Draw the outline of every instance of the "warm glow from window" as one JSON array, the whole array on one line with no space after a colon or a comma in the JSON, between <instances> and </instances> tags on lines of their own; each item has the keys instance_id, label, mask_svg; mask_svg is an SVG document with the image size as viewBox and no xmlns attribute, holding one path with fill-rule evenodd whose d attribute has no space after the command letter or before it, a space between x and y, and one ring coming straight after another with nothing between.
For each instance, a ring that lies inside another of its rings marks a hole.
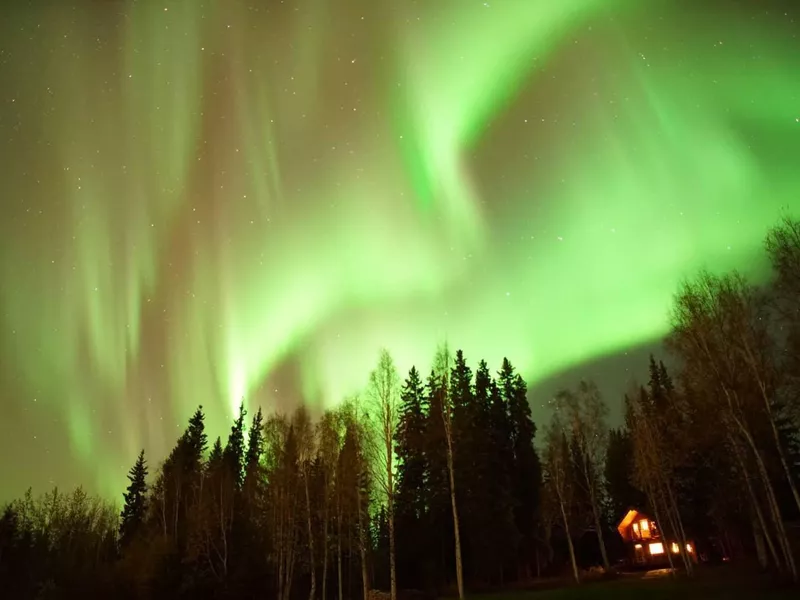
<instances>
[{"instance_id":1,"label":"warm glow from window","mask_svg":"<svg viewBox=\"0 0 800 600\"><path fill-rule=\"evenodd\" d=\"M640 524L642 531L649 531L649 524L647 520L642 520L641 519Z\"/></svg>"},{"instance_id":2,"label":"warm glow from window","mask_svg":"<svg viewBox=\"0 0 800 600\"><path fill-rule=\"evenodd\" d=\"M673 542L671 545L671 549L672 553L676 554L679 553L679 546L678 544Z\"/></svg>"},{"instance_id":3,"label":"warm glow from window","mask_svg":"<svg viewBox=\"0 0 800 600\"><path fill-rule=\"evenodd\" d=\"M632 527L634 532L637 533L639 532L639 527L637 523L634 523Z\"/></svg>"},{"instance_id":4,"label":"warm glow from window","mask_svg":"<svg viewBox=\"0 0 800 600\"><path fill-rule=\"evenodd\" d=\"M660 555L664 553L664 548L662 543L651 543L649 546L649 550L652 556L653 555Z\"/></svg>"},{"instance_id":5,"label":"warm glow from window","mask_svg":"<svg viewBox=\"0 0 800 600\"><path fill-rule=\"evenodd\" d=\"M642 545L640 544L635 544L635 549L637 549L637 550L642 548Z\"/></svg>"},{"instance_id":6,"label":"warm glow from window","mask_svg":"<svg viewBox=\"0 0 800 600\"><path fill-rule=\"evenodd\" d=\"M692 545L691 544L687 544L686 547L686 549L688 553L692 553L693 551Z\"/></svg>"}]
</instances>

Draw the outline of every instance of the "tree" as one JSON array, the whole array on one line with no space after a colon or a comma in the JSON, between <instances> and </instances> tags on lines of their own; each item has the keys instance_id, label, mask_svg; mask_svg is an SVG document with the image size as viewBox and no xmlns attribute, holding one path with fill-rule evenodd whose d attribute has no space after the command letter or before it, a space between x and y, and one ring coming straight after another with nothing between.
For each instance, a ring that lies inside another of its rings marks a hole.
<instances>
[{"instance_id":1,"label":"tree","mask_svg":"<svg viewBox=\"0 0 800 600\"><path fill-rule=\"evenodd\" d=\"M144 450L141 450L136 462L127 475L130 482L124 495L124 506L121 514L120 535L120 542L123 547L128 545L133 538L140 532L147 514L147 486L146 479L148 472Z\"/></svg>"},{"instance_id":2,"label":"tree","mask_svg":"<svg viewBox=\"0 0 800 600\"><path fill-rule=\"evenodd\" d=\"M244 438L245 431L244 420L247 413L242 402L239 408L238 415L232 427L225 447L223 453L223 461L226 471L232 479L235 490L241 489L243 482L243 471L245 455Z\"/></svg>"},{"instance_id":3,"label":"tree","mask_svg":"<svg viewBox=\"0 0 800 600\"><path fill-rule=\"evenodd\" d=\"M369 388L370 407L377 431L377 441L381 444L374 463L379 469L375 480L379 483L386 498L386 522L388 529L388 540L390 579L390 592L391 600L396 600L397 596L395 526L394 503L395 499L394 470L393 458L395 437L398 424L399 377L390 354L385 349L380 352L377 368L370 373Z\"/></svg>"},{"instance_id":4,"label":"tree","mask_svg":"<svg viewBox=\"0 0 800 600\"><path fill-rule=\"evenodd\" d=\"M313 526L313 514L311 505L309 477L312 458L316 453L316 440L314 434L314 429L307 411L302 405L295 412L292 422L292 426L297 442L297 457L298 469L302 479L305 502L308 548L309 552L310 582L309 600L314 600L316 595L316 571L315 550Z\"/></svg>"},{"instance_id":5,"label":"tree","mask_svg":"<svg viewBox=\"0 0 800 600\"><path fill-rule=\"evenodd\" d=\"M334 411L325 411L317 427L317 437L319 441L318 456L323 477L322 504L322 520L323 530L322 534L323 560L321 596L322 600L327 600L327 587L328 575L330 536L329 530L331 502L336 490L336 468L342 443L341 422L339 413Z\"/></svg>"},{"instance_id":6,"label":"tree","mask_svg":"<svg viewBox=\"0 0 800 600\"><path fill-rule=\"evenodd\" d=\"M196 500L202 474L202 462L207 440L204 428L204 414L200 405L190 419L188 426L163 464L152 489L151 505L155 508L155 516L161 528L163 535L180 554L184 551L186 534L187 516Z\"/></svg>"},{"instance_id":7,"label":"tree","mask_svg":"<svg viewBox=\"0 0 800 600\"><path fill-rule=\"evenodd\" d=\"M370 492L371 484L367 462L366 450L369 444L367 437L370 433L365 425L360 399L356 397L349 400L342 406L341 413L345 431L344 441L339 460L339 471L336 482L340 485L340 522L346 519L350 527L355 527L360 558L363 600L368 600L370 587L368 566L369 538L369 518ZM338 553L341 557L341 548Z\"/></svg>"},{"instance_id":8,"label":"tree","mask_svg":"<svg viewBox=\"0 0 800 600\"><path fill-rule=\"evenodd\" d=\"M425 413L426 403L424 386L416 368L412 367L401 389L398 423L395 438L395 453L397 457L396 498L396 510L395 510L398 564L399 578L412 587L421 587L422 570L419 549L424 547L425 528L424 521L427 515L426 492L426 480L427 463L425 453L426 420Z\"/></svg>"},{"instance_id":9,"label":"tree","mask_svg":"<svg viewBox=\"0 0 800 600\"><path fill-rule=\"evenodd\" d=\"M798 308L797 299L800 295L800 221L787 216L767 234L765 246L773 268L774 278L773 285L776 297L784 316L788 321L796 324L800 318L800 308Z\"/></svg>"},{"instance_id":10,"label":"tree","mask_svg":"<svg viewBox=\"0 0 800 600\"><path fill-rule=\"evenodd\" d=\"M797 572L768 466L769 451L759 433L763 428L772 433L772 446L796 504L800 507L800 500L777 428L774 359L764 299L736 273L720 277L703 271L695 280L684 284L675 299L672 318L672 331L668 340L669 348L683 360L685 376L698 393L693 398L713 403L728 434L728 441L735 455L744 479L752 490L753 469L762 486L767 506L785 564L792 578L797 580ZM760 511L758 498L752 493L750 497L755 513Z\"/></svg>"},{"instance_id":11,"label":"tree","mask_svg":"<svg viewBox=\"0 0 800 600\"><path fill-rule=\"evenodd\" d=\"M264 450L263 416L260 406L253 419L248 438L247 450L244 459L245 470L244 481L246 488L250 480L256 480L260 475L259 471L260 463Z\"/></svg>"},{"instance_id":12,"label":"tree","mask_svg":"<svg viewBox=\"0 0 800 600\"><path fill-rule=\"evenodd\" d=\"M582 380L578 386L577 393L562 391L556 396L560 411L563 415L567 435L575 468L588 499L592 514L593 523L598 541L604 569L611 570L603 537L600 516L601 493L600 476L603 470L603 457L606 447L607 426L606 421L608 410L596 385Z\"/></svg>"},{"instance_id":13,"label":"tree","mask_svg":"<svg viewBox=\"0 0 800 600\"><path fill-rule=\"evenodd\" d=\"M800 418L800 220L786 217L768 233L765 245L773 268L772 295L772 306L777 314L780 327L784 334L783 353L778 365L781 375L781 390L787 410L795 425Z\"/></svg>"},{"instance_id":14,"label":"tree","mask_svg":"<svg viewBox=\"0 0 800 600\"><path fill-rule=\"evenodd\" d=\"M513 429L505 401L497 383L490 377L484 361L476 373L476 396L479 402L483 401L484 388L488 386L488 400L487 437L489 444L487 455L488 470L487 485L492 494L492 498L488 505L490 513L488 546L495 549L495 553L489 555L489 564L498 575L500 584L504 583L504 564L515 559L521 536L518 526L514 510L519 504L515 484L517 476L515 466L513 440Z\"/></svg>"},{"instance_id":15,"label":"tree","mask_svg":"<svg viewBox=\"0 0 800 600\"><path fill-rule=\"evenodd\" d=\"M535 549L536 517L540 507L539 491L541 484L541 466L534 444L536 427L532 420L530 406L527 397L527 385L520 375L516 372L508 359L504 358L498 381L508 411L513 457L513 471L512 484L516 501L515 522L522 539L521 555L523 576L529 578L531 563Z\"/></svg>"},{"instance_id":16,"label":"tree","mask_svg":"<svg viewBox=\"0 0 800 600\"><path fill-rule=\"evenodd\" d=\"M654 513L656 525L660 531L666 531L662 517L662 510L665 506L668 511L671 506L665 491L665 483L664 474L666 467L659 449L656 423L647 392L644 388L640 388L639 393L632 393L625 398L626 414L626 420L632 424L631 430L634 453L634 475L637 486L645 490ZM666 552L670 568L674 568L671 552ZM677 530L673 526L673 533L678 534ZM685 542L681 540L680 545L685 547Z\"/></svg>"},{"instance_id":17,"label":"tree","mask_svg":"<svg viewBox=\"0 0 800 600\"><path fill-rule=\"evenodd\" d=\"M266 489L265 502L271 539L268 548L268 561L275 574L275 597L279 600L289 600L292 590L302 521L299 514L301 481L298 464L298 443L294 429L287 416L275 413L267 418L264 427L264 437L265 443L264 462L265 476L269 483Z\"/></svg>"},{"instance_id":18,"label":"tree","mask_svg":"<svg viewBox=\"0 0 800 600\"><path fill-rule=\"evenodd\" d=\"M438 348L434 361L434 374L438 380L438 384L435 393L438 397L438 403L444 428L450 496L453 524L455 555L456 577L459 600L464 600L463 568L462 563L459 519L456 493L454 459L453 408L449 382L450 372L450 355L446 344Z\"/></svg>"},{"instance_id":19,"label":"tree","mask_svg":"<svg viewBox=\"0 0 800 600\"><path fill-rule=\"evenodd\" d=\"M543 454L544 488L550 504L556 508L560 516L565 532L573 574L576 583L580 583L580 579L570 527L569 513L574 491L573 483L570 476L570 466L571 454L563 420L557 408L549 425L545 430L544 449Z\"/></svg>"},{"instance_id":20,"label":"tree","mask_svg":"<svg viewBox=\"0 0 800 600\"><path fill-rule=\"evenodd\" d=\"M633 449L630 429L622 427L609 430L604 471L604 477L606 484L606 489L610 504L611 515L612 521L619 521L629 509L643 506L644 500L642 493L631 482L631 476L634 470Z\"/></svg>"}]
</instances>

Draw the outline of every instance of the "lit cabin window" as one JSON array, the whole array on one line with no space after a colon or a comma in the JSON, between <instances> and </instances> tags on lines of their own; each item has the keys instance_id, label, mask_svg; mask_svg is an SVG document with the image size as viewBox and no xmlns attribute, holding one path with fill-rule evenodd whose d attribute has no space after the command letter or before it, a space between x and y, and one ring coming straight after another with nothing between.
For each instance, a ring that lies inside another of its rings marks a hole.
<instances>
[{"instance_id":1,"label":"lit cabin window","mask_svg":"<svg viewBox=\"0 0 800 600\"><path fill-rule=\"evenodd\" d=\"M674 555L675 554L679 553L680 549L678 544L673 542L671 545L671 551Z\"/></svg>"},{"instance_id":2,"label":"lit cabin window","mask_svg":"<svg viewBox=\"0 0 800 600\"><path fill-rule=\"evenodd\" d=\"M638 523L633 523L632 527L634 535L637 537L639 537L639 527Z\"/></svg>"},{"instance_id":3,"label":"lit cabin window","mask_svg":"<svg viewBox=\"0 0 800 600\"><path fill-rule=\"evenodd\" d=\"M642 545L640 544L635 544L635 549L637 549L637 550L642 548Z\"/></svg>"},{"instance_id":4,"label":"lit cabin window","mask_svg":"<svg viewBox=\"0 0 800 600\"><path fill-rule=\"evenodd\" d=\"M664 554L664 548L662 543L657 542L649 544L649 550L651 555L659 555Z\"/></svg>"},{"instance_id":5,"label":"lit cabin window","mask_svg":"<svg viewBox=\"0 0 800 600\"><path fill-rule=\"evenodd\" d=\"M687 544L686 547L686 549L688 553L692 553L693 552L693 548L691 544Z\"/></svg>"},{"instance_id":6,"label":"lit cabin window","mask_svg":"<svg viewBox=\"0 0 800 600\"><path fill-rule=\"evenodd\" d=\"M644 538L649 538L650 536L650 528L648 520L644 519L639 522L639 525L641 529L641 536Z\"/></svg>"}]
</instances>

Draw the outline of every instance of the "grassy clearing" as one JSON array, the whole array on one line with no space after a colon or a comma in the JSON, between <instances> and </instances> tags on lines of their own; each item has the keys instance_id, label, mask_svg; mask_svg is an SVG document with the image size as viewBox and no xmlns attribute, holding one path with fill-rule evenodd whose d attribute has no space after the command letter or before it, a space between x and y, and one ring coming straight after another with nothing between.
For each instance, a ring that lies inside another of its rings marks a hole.
<instances>
[{"instance_id":1,"label":"grassy clearing","mask_svg":"<svg viewBox=\"0 0 800 600\"><path fill-rule=\"evenodd\" d=\"M668 577L651 578L631 577L624 577L611 581L590 582L580 586L572 586L546 590L531 590L492 594L480 596L481 600L715 600L757 599L762 600L797 600L800 596L800 590L796 587L782 586L769 582L758 576L744 577L727 569L723 572L705 573L692 580L682 579L673 580Z\"/></svg>"}]
</instances>

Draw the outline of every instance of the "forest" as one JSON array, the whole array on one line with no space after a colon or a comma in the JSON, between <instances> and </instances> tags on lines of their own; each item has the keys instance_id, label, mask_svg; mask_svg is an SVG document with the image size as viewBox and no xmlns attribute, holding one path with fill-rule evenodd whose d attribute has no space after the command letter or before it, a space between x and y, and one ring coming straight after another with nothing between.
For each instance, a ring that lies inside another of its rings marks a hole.
<instances>
[{"instance_id":1,"label":"forest","mask_svg":"<svg viewBox=\"0 0 800 600\"><path fill-rule=\"evenodd\" d=\"M0 521L0 585L7 597L222 598L272 597L281 600L358 600L455 596L519 586L547 578L578 584L593 572L614 573L624 555L615 526L630 507L647 509L669 535L684 542L690 533L709 562L718 557L797 583L800 509L800 221L786 217L766 235L764 249L773 271L766 282L756 286L738 273L700 272L683 282L674 295L662 361L651 356L648 381L633 383L623 398L604 399L595 384L587 380L550 398L548 420L540 428L532 421L527 384L508 359L494 373L484 360L470 365L461 351L437 348L430 373L399 374L388 351L381 351L364 392L317 416L302 407L290 414L240 411L226 438L208 439L200 406L168 456L157 466L148 463L144 449L131 467L122 509L83 490L28 493L4 507ZM689 578L698 567L682 549L674 564ZM622 402L624 420L611 427L608 402Z\"/></svg>"}]
</instances>

